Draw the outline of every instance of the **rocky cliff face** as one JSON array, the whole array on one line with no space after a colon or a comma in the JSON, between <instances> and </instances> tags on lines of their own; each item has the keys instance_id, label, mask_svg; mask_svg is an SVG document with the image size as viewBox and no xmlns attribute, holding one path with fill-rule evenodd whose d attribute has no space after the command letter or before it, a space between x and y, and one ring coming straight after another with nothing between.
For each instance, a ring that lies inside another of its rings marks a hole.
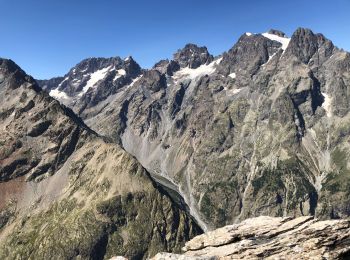
<instances>
[{"instance_id":1,"label":"rocky cliff face","mask_svg":"<svg viewBox=\"0 0 350 260\"><path fill-rule=\"evenodd\" d=\"M82 142L86 141L89 135L93 132L87 128L81 119L75 116L71 110L61 106L59 102L53 99L39 88L34 80L25 74L15 63L10 60L0 59L0 81L1 85L0 92L2 99L0 106L0 117L2 130L0 134L1 149L0 156L1 163L0 168L0 181L6 181L25 175L28 180L38 180L51 175L60 169L67 159Z\"/></svg>"},{"instance_id":2,"label":"rocky cliff face","mask_svg":"<svg viewBox=\"0 0 350 260\"><path fill-rule=\"evenodd\" d=\"M239 224L227 226L196 237L187 243L183 250L186 252L182 255L163 253L158 254L152 259L156 260L177 259L187 260L212 259L348 259L350 255L350 220L338 220L318 221L310 217L300 217L295 219L287 218L257 217L258 218L248 219Z\"/></svg>"},{"instance_id":3,"label":"rocky cliff face","mask_svg":"<svg viewBox=\"0 0 350 260\"><path fill-rule=\"evenodd\" d=\"M2 130L0 134L0 259L102 259L117 255L123 255L131 259L140 259L150 257L161 251L179 251L182 245L193 236L202 232L189 214L187 205L176 192L153 181L146 170L130 155L118 145L107 142L90 129L70 110L51 97L45 92L11 60L0 59L0 126ZM77 91L81 90L71 88L72 93Z\"/></svg>"},{"instance_id":4,"label":"rocky cliff face","mask_svg":"<svg viewBox=\"0 0 350 260\"><path fill-rule=\"evenodd\" d=\"M142 71L121 84L115 93L78 111L87 125L100 134L110 138L136 157L155 179L177 189L191 208L191 212L204 229L217 227L251 217L263 215L278 216L292 216L315 215L321 218L334 218L349 216L349 165L347 160L349 152L349 130L350 78L349 70L350 54L337 48L321 34L316 34L307 29L298 28L290 38L280 31L274 30L261 34L244 33L231 49L215 59L205 48L189 44L174 54L174 59L160 61L152 69ZM108 75L86 92L98 92L100 87L109 80Z\"/></svg>"}]
</instances>

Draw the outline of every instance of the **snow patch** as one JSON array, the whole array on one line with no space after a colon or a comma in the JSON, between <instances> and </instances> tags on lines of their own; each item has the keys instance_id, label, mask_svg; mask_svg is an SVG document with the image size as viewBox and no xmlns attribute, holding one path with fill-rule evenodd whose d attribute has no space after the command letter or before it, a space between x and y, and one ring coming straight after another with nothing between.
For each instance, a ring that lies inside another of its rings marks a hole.
<instances>
[{"instance_id":1,"label":"snow patch","mask_svg":"<svg viewBox=\"0 0 350 260\"><path fill-rule=\"evenodd\" d=\"M141 79L143 75L141 75L139 76L132 81L128 86L127 84L127 88L128 88L132 87L135 83Z\"/></svg>"},{"instance_id":2,"label":"snow patch","mask_svg":"<svg viewBox=\"0 0 350 260\"><path fill-rule=\"evenodd\" d=\"M324 93L321 94L324 96L324 102L322 104L322 108L326 111L327 117L331 117L332 115L332 106L331 108L332 103L332 99L328 94Z\"/></svg>"},{"instance_id":3,"label":"snow patch","mask_svg":"<svg viewBox=\"0 0 350 260\"><path fill-rule=\"evenodd\" d=\"M234 79L236 78L236 73L232 72L234 73L229 74L228 76Z\"/></svg>"},{"instance_id":4,"label":"snow patch","mask_svg":"<svg viewBox=\"0 0 350 260\"><path fill-rule=\"evenodd\" d=\"M71 82L73 83L71 84L76 86L80 84L81 82L81 80L79 79L75 79Z\"/></svg>"},{"instance_id":5,"label":"snow patch","mask_svg":"<svg viewBox=\"0 0 350 260\"><path fill-rule=\"evenodd\" d=\"M194 55L194 53L192 49L190 49L191 55L192 58Z\"/></svg>"},{"instance_id":6,"label":"snow patch","mask_svg":"<svg viewBox=\"0 0 350 260\"><path fill-rule=\"evenodd\" d=\"M290 38L283 37L273 34L267 33L263 33L262 35L267 38L274 41L280 42L282 45L282 49L285 50L287 48L290 41Z\"/></svg>"},{"instance_id":7,"label":"snow patch","mask_svg":"<svg viewBox=\"0 0 350 260\"><path fill-rule=\"evenodd\" d=\"M113 80L114 81L123 76L126 75L126 71L124 69L120 69L118 70L117 71L117 72Z\"/></svg>"},{"instance_id":8,"label":"snow patch","mask_svg":"<svg viewBox=\"0 0 350 260\"><path fill-rule=\"evenodd\" d=\"M260 66L262 66L263 67L270 62L272 58L276 55L277 52L269 56L269 58L267 62Z\"/></svg>"},{"instance_id":9,"label":"snow patch","mask_svg":"<svg viewBox=\"0 0 350 260\"><path fill-rule=\"evenodd\" d=\"M223 58L222 57L220 58L213 62L217 65L220 64Z\"/></svg>"},{"instance_id":10,"label":"snow patch","mask_svg":"<svg viewBox=\"0 0 350 260\"><path fill-rule=\"evenodd\" d=\"M220 58L214 61L209 64L204 64L199 67L195 69L192 69L188 67L184 68L180 70L175 73L174 77L179 77L186 76L187 78L194 79L205 75L209 75L215 72L216 68L216 64L217 65L221 62L222 58Z\"/></svg>"},{"instance_id":11,"label":"snow patch","mask_svg":"<svg viewBox=\"0 0 350 260\"><path fill-rule=\"evenodd\" d=\"M67 77L63 79L60 83L57 88L61 87L63 83L69 79L68 77Z\"/></svg>"},{"instance_id":12,"label":"snow patch","mask_svg":"<svg viewBox=\"0 0 350 260\"><path fill-rule=\"evenodd\" d=\"M82 91L82 93L79 93L79 96L83 95L82 94L87 92L89 88L95 87L95 84L99 81L103 79L108 71L110 70L111 66L109 67L107 67L100 70L98 70L90 75L90 79L87 82Z\"/></svg>"},{"instance_id":13,"label":"snow patch","mask_svg":"<svg viewBox=\"0 0 350 260\"><path fill-rule=\"evenodd\" d=\"M67 100L71 98L64 92L57 89L59 88L57 88L52 90L49 93L50 96L56 98L54 99L63 100Z\"/></svg>"},{"instance_id":14,"label":"snow patch","mask_svg":"<svg viewBox=\"0 0 350 260\"><path fill-rule=\"evenodd\" d=\"M84 69L80 71L80 73L84 73L85 72L89 69L87 68Z\"/></svg>"},{"instance_id":15,"label":"snow patch","mask_svg":"<svg viewBox=\"0 0 350 260\"><path fill-rule=\"evenodd\" d=\"M245 35L247 36L251 36L253 34L249 32L246 32Z\"/></svg>"}]
</instances>

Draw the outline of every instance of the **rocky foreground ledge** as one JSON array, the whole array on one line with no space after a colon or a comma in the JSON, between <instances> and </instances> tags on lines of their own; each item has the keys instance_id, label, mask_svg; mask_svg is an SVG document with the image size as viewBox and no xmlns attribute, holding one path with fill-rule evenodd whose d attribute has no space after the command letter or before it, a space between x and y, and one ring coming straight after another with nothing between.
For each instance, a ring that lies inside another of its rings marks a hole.
<instances>
[{"instance_id":1,"label":"rocky foreground ledge","mask_svg":"<svg viewBox=\"0 0 350 260\"><path fill-rule=\"evenodd\" d=\"M239 224L230 225L195 237L187 243L183 249L185 254L181 255L166 253L159 253L153 258L154 260L177 259L187 260L194 259L301 259L350 259L350 219L319 221L313 217L285 218L277 218L262 216L256 218L248 219Z\"/></svg>"}]
</instances>

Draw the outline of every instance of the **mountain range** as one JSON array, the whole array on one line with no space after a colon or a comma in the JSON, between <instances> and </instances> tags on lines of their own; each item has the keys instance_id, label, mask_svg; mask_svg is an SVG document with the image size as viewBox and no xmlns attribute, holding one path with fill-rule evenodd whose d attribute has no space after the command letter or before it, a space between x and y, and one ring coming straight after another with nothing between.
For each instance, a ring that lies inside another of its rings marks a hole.
<instances>
[{"instance_id":1,"label":"mountain range","mask_svg":"<svg viewBox=\"0 0 350 260\"><path fill-rule=\"evenodd\" d=\"M26 74L11 60L0 59L0 125L3 129L0 136L0 242L0 257L65 258L101 259L121 254L132 259L148 258L161 251L178 252L186 241L204 232L259 216L284 217L314 216L320 219L345 218L349 216L350 166L348 162L350 146L350 54L336 46L323 35L304 28L298 28L289 39L282 31L274 30L264 33L244 33L228 51L216 57L210 54L206 47L188 44L174 54L172 60L161 60L150 69L142 69L132 57L94 58L85 59L70 70L64 76L46 80L35 80Z\"/></svg>"}]
</instances>

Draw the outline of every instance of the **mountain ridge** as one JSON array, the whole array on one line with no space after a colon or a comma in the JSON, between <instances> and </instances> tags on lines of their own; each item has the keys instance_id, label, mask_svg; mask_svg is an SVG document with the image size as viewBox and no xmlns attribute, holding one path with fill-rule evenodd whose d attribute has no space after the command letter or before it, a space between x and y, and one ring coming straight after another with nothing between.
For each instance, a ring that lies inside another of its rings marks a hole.
<instances>
[{"instance_id":1,"label":"mountain ridge","mask_svg":"<svg viewBox=\"0 0 350 260\"><path fill-rule=\"evenodd\" d=\"M132 57L88 58L79 63L64 76L37 82L10 60L0 59L0 95L3 99L0 105L0 185L0 257L14 259L19 257L104 259L116 255L123 255L132 259L149 258L162 251L178 252L185 242L198 234L231 224L255 222L255 217L284 223L294 217L314 223L313 218L328 219L346 218L350 216L350 165L348 159L350 152L350 54L336 47L324 35L299 27L290 38L280 31L274 29L262 34L244 33L228 51L214 58L205 47L189 44L175 52L173 60L161 60L150 69L142 69ZM348 227L345 220L337 222L322 222L329 228L329 223ZM291 227L293 233L299 227Z\"/></svg>"},{"instance_id":2,"label":"mountain ridge","mask_svg":"<svg viewBox=\"0 0 350 260\"><path fill-rule=\"evenodd\" d=\"M329 103L330 96L320 89L324 81L319 75L324 65L334 53L341 56L345 53L337 48L321 34L314 34L310 29L298 28L289 39L282 31L274 30L261 34L244 33L230 50L215 58L209 54L206 48L190 44L177 51L172 61L164 60L157 63L152 69L140 71L137 77L120 87L116 93L107 97L98 104L87 104L88 109L83 109L78 105L71 106L95 131L112 139L132 154L154 175L168 178L177 185L189 204L193 204L192 210L200 223L203 216L204 205L198 206L198 200L203 205L203 193L208 194L205 188L194 197L191 181L180 172L191 167L198 153L193 151L195 135L199 135L198 145L204 149L200 154L211 157L215 154L225 153L225 149L233 150L235 137L230 132L237 127L238 133L246 128L245 123L241 121L247 116L247 112L260 114L261 122L268 119L272 122L276 121L277 130L287 123L289 135L279 137L276 141L282 147L287 144L294 146L302 154L306 152L307 161L300 159L298 154L291 155L283 148L278 151L284 160L294 156L291 172L297 171L304 175L299 181L305 182L302 186L302 193L308 191L304 198L310 203L309 214L315 214L315 203L318 199L315 181L312 176L323 175L310 172L312 168L329 170L330 158L325 163L320 160L320 166L310 164L309 160L315 161L309 150L319 148L306 129L306 117L318 118L322 110L330 114L329 104L325 105L325 99ZM250 172L254 175L259 163L275 171L277 159L273 159L274 154L266 163L254 158L257 152L246 146L248 157L252 156L250 166L242 166L242 179L232 182L233 188L241 186L233 183L247 182L243 176ZM246 192L252 192L252 180L248 180L248 187L243 191L232 190L235 194L226 195L226 201L236 195L236 210L241 213L234 218L236 222L245 214L241 207ZM193 152L185 152L184 161L171 162L171 158L162 162L162 152L172 158L180 147ZM254 100L259 96L264 99L262 106L274 106L279 110L270 115L268 109L256 111ZM202 106L207 102L219 107L218 119L211 122L213 114L218 113ZM187 114L197 110L197 120L189 119ZM289 195L276 193L276 201L284 201L284 197ZM214 121L219 119L225 128L219 129ZM229 156L229 163L238 163L237 158ZM270 134L271 130L262 124L262 131ZM216 213L221 221L227 221L227 217L218 215L221 209ZM280 83L269 86L272 77ZM248 138L262 138L253 133L248 134ZM243 101L240 97L247 96L253 103ZM216 157L214 165L220 166L220 159ZM308 147L305 152L300 146L301 142ZM260 150L259 156L263 155L268 150ZM319 158L328 158L322 151ZM218 207L210 204L207 218L212 207ZM192 98L198 94L201 101ZM186 124L190 120L192 131ZM234 111L227 111L229 104ZM209 202L218 194L213 197L204 200ZM264 94L266 87L271 92ZM218 136L209 134L217 131ZM291 86L278 87L289 83ZM209 139L216 140L210 145ZM85 98L82 103L90 102ZM209 125L211 128L203 132ZM257 187L257 179L253 184ZM232 112L238 115L232 117ZM220 148L224 143L226 147Z\"/></svg>"},{"instance_id":3,"label":"mountain ridge","mask_svg":"<svg viewBox=\"0 0 350 260\"><path fill-rule=\"evenodd\" d=\"M348 166L338 160L338 154L347 153L346 136L337 139L337 133L344 125L336 123L347 115L350 109L347 103L349 96L346 92L348 53L339 49L321 34L315 34L310 29L298 28L289 39L280 31L274 30L261 34L244 33L230 50L214 58L205 48L189 44L175 53L173 60L159 61L152 69L140 71L136 78L131 78L114 93L95 103L90 103L82 109L78 102L71 107L95 131L114 140L135 156L152 175L164 177L178 186L200 223L202 218L213 227L263 214L276 216L314 214L327 217L346 214L346 197L340 184L335 181L338 192L345 204L340 208L335 204L327 209L327 197L336 196L325 189L325 183L331 183L337 179L347 179ZM330 126L335 124L334 133L329 132ZM271 181L276 185L275 190L269 187ZM262 194L269 194L269 198L263 198ZM332 175L339 176L335 178L325 177ZM104 84L103 78L99 84Z\"/></svg>"},{"instance_id":4,"label":"mountain ridge","mask_svg":"<svg viewBox=\"0 0 350 260\"><path fill-rule=\"evenodd\" d=\"M148 172L130 155L119 146L100 137L69 109L51 97L37 85L35 81L10 60L0 59L0 93L2 100L0 107L0 125L3 130L0 135L0 259L32 258L41 259L52 258L69 259L73 258L92 259L102 259L117 254L122 254L132 259L149 258L161 250L178 251L183 243L191 237L202 232L188 212L187 206L180 198L151 179Z\"/></svg>"}]
</instances>

